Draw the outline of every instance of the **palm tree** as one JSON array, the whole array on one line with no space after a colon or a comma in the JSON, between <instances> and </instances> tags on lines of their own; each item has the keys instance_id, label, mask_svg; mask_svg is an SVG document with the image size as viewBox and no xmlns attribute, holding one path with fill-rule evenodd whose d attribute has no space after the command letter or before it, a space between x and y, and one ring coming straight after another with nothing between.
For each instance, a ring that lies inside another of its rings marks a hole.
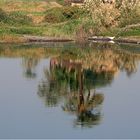
<instances>
[{"instance_id":1,"label":"palm tree","mask_svg":"<svg viewBox=\"0 0 140 140\"><path fill-rule=\"evenodd\" d=\"M89 126L94 124L95 125L99 123L101 118L101 114L99 109L97 112L97 107L103 102L104 98L103 94L96 93L94 89L94 91L92 95L90 89L88 89L88 94L85 98L84 95L85 95L83 89L83 71L82 73L80 68L79 70L78 77L79 88L79 92L80 93L76 92L73 94L67 96L66 100L66 104L63 106L62 107L63 110L77 115L77 121L75 122L76 124L85 125L89 124L87 125ZM96 112L94 111L95 109L96 111Z\"/></svg>"}]
</instances>

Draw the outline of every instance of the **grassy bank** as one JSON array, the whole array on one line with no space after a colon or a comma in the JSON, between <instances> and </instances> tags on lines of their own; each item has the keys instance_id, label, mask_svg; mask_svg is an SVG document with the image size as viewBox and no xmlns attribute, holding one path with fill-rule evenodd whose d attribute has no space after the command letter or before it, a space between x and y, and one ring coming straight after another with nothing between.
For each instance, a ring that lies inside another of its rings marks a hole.
<instances>
[{"instance_id":1,"label":"grassy bank","mask_svg":"<svg viewBox=\"0 0 140 140\"><path fill-rule=\"evenodd\" d=\"M113 18L107 15L101 16L103 15L97 16L99 13L97 15L93 15L91 11L83 8L66 6L62 6L63 2L62 0L56 1L58 2L53 1L37 0L1 0L0 3L0 42L25 42L23 35L29 35L42 36L72 39L77 40L85 40L89 36L97 35L98 36L108 36L123 37L140 38L140 18L139 11L131 11L132 13L128 15L119 16L119 19L114 19L115 14ZM113 19L109 21L110 17ZM104 10L103 8L99 11Z\"/></svg>"}]
</instances>

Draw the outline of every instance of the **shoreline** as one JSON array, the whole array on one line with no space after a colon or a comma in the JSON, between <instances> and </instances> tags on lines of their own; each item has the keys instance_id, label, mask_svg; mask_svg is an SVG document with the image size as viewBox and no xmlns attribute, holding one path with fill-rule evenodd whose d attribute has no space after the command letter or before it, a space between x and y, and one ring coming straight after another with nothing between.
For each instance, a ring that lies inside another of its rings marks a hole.
<instances>
[{"instance_id":1,"label":"shoreline","mask_svg":"<svg viewBox=\"0 0 140 140\"><path fill-rule=\"evenodd\" d=\"M71 42L75 42L77 41L71 38L54 37L42 36L36 36L28 35L24 35L21 37L17 37L17 35L14 39L14 36L11 40L1 39L0 40L1 45L2 43L6 44L4 43L10 44L14 44L19 43L17 44L28 43L32 43L30 44L35 43L39 44L50 43L62 43ZM92 37L88 37L86 41L104 43L111 43L128 44L135 44L139 45L140 43L140 37L136 37L138 38L132 36L130 37L117 37L119 38L104 36L94 36Z\"/></svg>"},{"instance_id":2,"label":"shoreline","mask_svg":"<svg viewBox=\"0 0 140 140\"><path fill-rule=\"evenodd\" d=\"M140 36L138 39L131 37L132 38L129 37L125 38L127 37L123 38L125 37L114 38L116 37L109 37L105 36L107 37L103 36L105 37L99 36L92 36L94 37L89 37L88 39L89 41L98 42L105 42L112 43L127 44L140 44Z\"/></svg>"},{"instance_id":3,"label":"shoreline","mask_svg":"<svg viewBox=\"0 0 140 140\"><path fill-rule=\"evenodd\" d=\"M39 36L35 36L25 35L23 36L26 41L29 42L68 42L75 41L72 39L65 38L51 37L46 37L42 36L44 37Z\"/></svg>"}]
</instances>

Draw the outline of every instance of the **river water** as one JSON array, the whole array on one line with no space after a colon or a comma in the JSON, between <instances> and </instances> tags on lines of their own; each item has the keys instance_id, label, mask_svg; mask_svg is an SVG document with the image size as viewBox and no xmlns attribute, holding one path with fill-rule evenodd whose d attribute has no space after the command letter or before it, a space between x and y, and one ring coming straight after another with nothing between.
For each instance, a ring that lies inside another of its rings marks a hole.
<instances>
[{"instance_id":1,"label":"river water","mask_svg":"<svg viewBox=\"0 0 140 140\"><path fill-rule=\"evenodd\" d=\"M9 44L0 44L0 123L0 138L39 138L37 139L44 138L86 138L84 139L93 138L140 138L140 76L140 67L139 63L140 59L140 46L104 44L88 44L80 46L72 43L59 44L44 44L40 45L36 44L23 44L25 45L17 44L13 45Z\"/></svg>"}]
</instances>

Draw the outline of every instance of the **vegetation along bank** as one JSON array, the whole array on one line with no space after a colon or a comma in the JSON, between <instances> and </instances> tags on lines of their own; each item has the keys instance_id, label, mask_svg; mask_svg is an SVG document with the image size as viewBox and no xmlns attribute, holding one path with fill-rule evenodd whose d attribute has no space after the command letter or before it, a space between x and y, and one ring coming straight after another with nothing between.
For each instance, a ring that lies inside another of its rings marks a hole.
<instances>
[{"instance_id":1,"label":"vegetation along bank","mask_svg":"<svg viewBox=\"0 0 140 140\"><path fill-rule=\"evenodd\" d=\"M82 42L87 41L89 37L98 36L106 37L107 36L115 37L116 40L121 38L129 40L136 40L138 43L140 39L140 4L139 0L129 1L131 0L100 0L102 1L96 0L80 0L82 1L74 0L54 0L56 1L48 0L0 0L0 42L6 42L11 43L16 42L26 42L30 41L28 36L35 37L38 41L39 36L40 41L44 38L45 40L54 41L69 41L74 40L78 42Z\"/></svg>"}]
</instances>

